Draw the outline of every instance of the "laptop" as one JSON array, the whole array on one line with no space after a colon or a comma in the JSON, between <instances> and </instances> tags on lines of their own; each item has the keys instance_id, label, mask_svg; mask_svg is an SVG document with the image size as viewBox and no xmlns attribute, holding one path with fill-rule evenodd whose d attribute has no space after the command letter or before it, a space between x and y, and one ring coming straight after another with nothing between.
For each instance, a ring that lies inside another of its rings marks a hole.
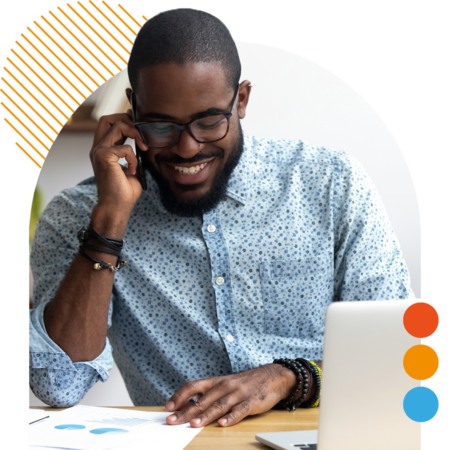
<instances>
[{"instance_id":1,"label":"laptop","mask_svg":"<svg viewBox=\"0 0 450 450\"><path fill-rule=\"evenodd\" d=\"M305 449L310 450L420 450L420 423L413 421L407 417L403 409L403 400L408 391L420 385L420 381L413 379L407 375L403 367L403 359L406 352L410 347L420 344L420 339L413 337L407 333L403 325L403 316L407 308L415 302L408 300L396 301L365 301L332 303L327 310L324 346L322 391L320 405L319 430L266 433L257 434L256 439L269 447L279 450Z\"/></svg>"}]
</instances>

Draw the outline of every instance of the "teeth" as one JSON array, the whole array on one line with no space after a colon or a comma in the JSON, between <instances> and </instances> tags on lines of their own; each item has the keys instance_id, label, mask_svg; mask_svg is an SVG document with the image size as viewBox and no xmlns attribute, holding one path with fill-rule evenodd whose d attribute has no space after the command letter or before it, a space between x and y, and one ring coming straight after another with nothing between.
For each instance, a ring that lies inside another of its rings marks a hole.
<instances>
[{"instance_id":1,"label":"teeth","mask_svg":"<svg viewBox=\"0 0 450 450\"><path fill-rule=\"evenodd\" d=\"M175 169L179 171L179 172L183 174L190 175L196 174L202 170L207 164L208 163L204 163L197 166L189 167L185 167L175 166Z\"/></svg>"}]
</instances>

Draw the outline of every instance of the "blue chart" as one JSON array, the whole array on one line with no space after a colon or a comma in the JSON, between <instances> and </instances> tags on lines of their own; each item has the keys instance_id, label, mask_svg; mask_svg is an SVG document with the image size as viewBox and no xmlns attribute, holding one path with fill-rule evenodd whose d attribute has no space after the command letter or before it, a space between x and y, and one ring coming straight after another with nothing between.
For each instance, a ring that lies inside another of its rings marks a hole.
<instances>
[{"instance_id":1,"label":"blue chart","mask_svg":"<svg viewBox=\"0 0 450 450\"><path fill-rule=\"evenodd\" d=\"M69 430L67 431L76 430L81 430L87 428L83 425L73 424L63 424L61 425L56 426L53 428L60 430Z\"/></svg>"},{"instance_id":2,"label":"blue chart","mask_svg":"<svg viewBox=\"0 0 450 450\"><path fill-rule=\"evenodd\" d=\"M137 418L109 418L111 419L93 420L86 420L86 422L99 423L106 425L110 425L121 426L131 427L143 424L144 423L150 422L151 421L147 419Z\"/></svg>"},{"instance_id":3,"label":"blue chart","mask_svg":"<svg viewBox=\"0 0 450 450\"><path fill-rule=\"evenodd\" d=\"M127 433L130 431L118 428L98 428L96 429L90 430L90 433L98 435L105 435L105 434L109 435L118 434Z\"/></svg>"}]
</instances>

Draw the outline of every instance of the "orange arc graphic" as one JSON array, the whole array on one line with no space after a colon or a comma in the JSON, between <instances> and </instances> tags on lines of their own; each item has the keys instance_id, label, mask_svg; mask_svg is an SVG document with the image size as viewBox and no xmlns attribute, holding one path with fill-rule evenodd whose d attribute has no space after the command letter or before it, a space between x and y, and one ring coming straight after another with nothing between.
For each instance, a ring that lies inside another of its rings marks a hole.
<instances>
[{"instance_id":1,"label":"orange arc graphic","mask_svg":"<svg viewBox=\"0 0 450 450\"><path fill-rule=\"evenodd\" d=\"M88 23L71 5L67 4L70 9L88 28L87 32L81 28L58 6L58 10L77 28L78 32L73 32L53 12L49 12L64 30L61 32L44 17L40 16L56 34L55 38L35 21L34 23L44 35L27 27L31 35L20 34L26 43L15 42L24 55L19 55L14 49L10 50L26 68L22 70L21 65L7 57L8 62L17 70L10 72L6 66L5 70L12 80L11 85L3 76L1 79L9 89L0 89L0 91L13 106L9 107L1 101L0 105L22 126L17 129L7 118L3 119L26 143L30 149L23 148L17 141L16 146L24 153L40 168L42 167L30 153L32 148L44 161L44 155L18 130L22 127L41 145L49 152L49 149L30 128L32 124L43 135L53 143L53 140L35 120L36 116L54 133L58 133L46 113L62 128L63 124L52 113L52 107L68 120L70 118L54 103L58 98L72 114L75 110L62 98L65 94L78 105L81 104L71 95L70 90L77 92L81 97L86 98L79 83L90 92L89 82L79 78L83 72L98 88L99 84L90 76L94 70L104 81L108 81L69 41L71 36L90 54L92 58L114 77L114 73L78 38L82 34L119 70L123 70L104 50L94 39L94 34L127 65L127 61L95 29L97 25ZM119 34L132 45L132 41L123 31L125 26L135 37L137 34L130 25L136 24L140 29L140 23L120 4L118 6L122 12L117 12L103 0L103 5L114 15L118 22L109 13L105 13L92 1L88 1L96 11L92 13L78 0L77 4L129 55L130 51L115 37ZM59 44L59 37L82 59L80 63ZM62 51L65 57L54 50L53 43ZM52 105L48 108L43 104L42 97ZM52 80L46 83L41 71ZM101 16L106 20L105 26L97 19ZM17 109L24 117L22 121L20 115L13 110ZM60 95L55 90L61 89L64 93ZM73 70L69 61L77 66ZM37 80L45 86L41 89ZM36 102L36 107L32 104L31 99ZM68 72L73 76L68 80ZM17 103L15 96L22 101ZM34 64L40 69L33 69ZM42 36L48 37L49 42ZM54 89L54 84L59 87ZM47 93L46 88L52 93Z\"/></svg>"},{"instance_id":2,"label":"orange arc graphic","mask_svg":"<svg viewBox=\"0 0 450 450\"><path fill-rule=\"evenodd\" d=\"M432 348L426 345L417 345L410 348L406 353L403 360L404 369L409 376L417 380L425 380L433 376L437 371L439 364L438 356Z\"/></svg>"}]
</instances>

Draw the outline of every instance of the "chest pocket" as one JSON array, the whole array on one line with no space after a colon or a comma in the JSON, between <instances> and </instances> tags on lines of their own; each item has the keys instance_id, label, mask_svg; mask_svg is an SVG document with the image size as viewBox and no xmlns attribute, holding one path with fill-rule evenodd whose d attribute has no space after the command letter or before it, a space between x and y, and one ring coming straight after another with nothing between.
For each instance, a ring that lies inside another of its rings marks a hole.
<instances>
[{"instance_id":1,"label":"chest pocket","mask_svg":"<svg viewBox=\"0 0 450 450\"><path fill-rule=\"evenodd\" d=\"M332 302L333 276L333 264L332 256L326 254L300 260L282 261L275 261L260 264L260 272L264 309L264 325L266 334L288 337L315 339L316 335L323 335L326 308Z\"/></svg>"}]
</instances>

